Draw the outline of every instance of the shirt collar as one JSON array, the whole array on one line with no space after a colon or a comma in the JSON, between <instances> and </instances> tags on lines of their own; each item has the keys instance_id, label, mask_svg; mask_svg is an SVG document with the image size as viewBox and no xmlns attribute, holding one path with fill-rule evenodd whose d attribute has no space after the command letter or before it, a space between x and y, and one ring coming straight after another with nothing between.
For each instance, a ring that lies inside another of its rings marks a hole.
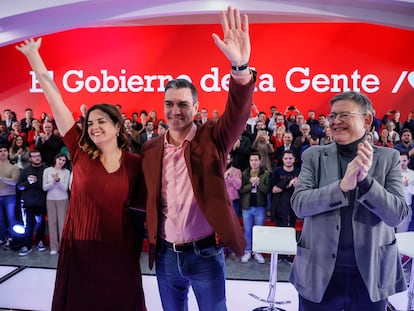
<instances>
[{"instance_id":1,"label":"shirt collar","mask_svg":"<svg viewBox=\"0 0 414 311\"><path fill-rule=\"evenodd\" d=\"M190 130L184 140L184 142L178 147L182 147L186 142L191 142L194 138L197 131L197 126L192 121L192 125ZM164 146L170 146L169 141L168 143L169 131L170 131L169 128L164 136Z\"/></svg>"}]
</instances>

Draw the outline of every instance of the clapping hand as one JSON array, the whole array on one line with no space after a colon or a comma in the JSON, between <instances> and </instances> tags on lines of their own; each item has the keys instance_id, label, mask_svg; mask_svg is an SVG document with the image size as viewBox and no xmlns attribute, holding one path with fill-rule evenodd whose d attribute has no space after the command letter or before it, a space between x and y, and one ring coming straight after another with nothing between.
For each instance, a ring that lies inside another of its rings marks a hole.
<instances>
[{"instance_id":1,"label":"clapping hand","mask_svg":"<svg viewBox=\"0 0 414 311\"><path fill-rule=\"evenodd\" d=\"M363 181L367 177L369 169L371 168L373 159L373 146L367 141L363 141L365 142L359 144L357 154L355 157L348 165L344 176L340 183L340 187L342 191L346 192L355 189L357 185L357 183Z\"/></svg>"}]
</instances>

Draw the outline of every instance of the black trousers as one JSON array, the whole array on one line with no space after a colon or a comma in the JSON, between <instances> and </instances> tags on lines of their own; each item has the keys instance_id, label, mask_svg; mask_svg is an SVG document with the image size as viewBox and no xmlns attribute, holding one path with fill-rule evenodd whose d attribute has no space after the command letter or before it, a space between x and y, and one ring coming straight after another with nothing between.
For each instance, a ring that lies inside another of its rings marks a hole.
<instances>
[{"instance_id":1,"label":"black trousers","mask_svg":"<svg viewBox=\"0 0 414 311\"><path fill-rule=\"evenodd\" d=\"M387 303L387 299L376 302L371 301L366 287L357 267L336 267L323 298L320 303L315 303L299 296L299 311L371 311L382 311L386 310Z\"/></svg>"},{"instance_id":2,"label":"black trousers","mask_svg":"<svg viewBox=\"0 0 414 311\"><path fill-rule=\"evenodd\" d=\"M30 250L32 246L33 233L35 229L36 235L36 244L40 241L44 242L45 238L45 232L46 224L45 226L46 206L38 206L36 207L25 207L26 217L26 229L24 234L22 238L22 246L26 246Z\"/></svg>"}]
</instances>

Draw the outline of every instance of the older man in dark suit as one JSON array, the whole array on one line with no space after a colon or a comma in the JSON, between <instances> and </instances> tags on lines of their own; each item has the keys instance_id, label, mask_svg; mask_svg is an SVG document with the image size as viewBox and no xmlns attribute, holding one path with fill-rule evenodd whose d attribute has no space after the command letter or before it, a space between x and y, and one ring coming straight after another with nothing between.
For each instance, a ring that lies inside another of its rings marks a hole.
<instances>
[{"instance_id":1,"label":"older man in dark suit","mask_svg":"<svg viewBox=\"0 0 414 311\"><path fill-rule=\"evenodd\" d=\"M334 310L357 311L361 310L380 311L385 310L388 296L404 290L406 286L396 243L394 228L409 214L402 186L402 176L399 153L394 149L372 146L366 139L366 129L372 124L372 104L366 96L355 92L345 92L334 97L331 101L331 112L328 118L332 132L334 143L323 146L314 146L305 151L302 156L302 168L291 201L293 209L298 217L304 218L304 225L290 279L300 294L300 311L329 311Z\"/></svg>"}]
</instances>

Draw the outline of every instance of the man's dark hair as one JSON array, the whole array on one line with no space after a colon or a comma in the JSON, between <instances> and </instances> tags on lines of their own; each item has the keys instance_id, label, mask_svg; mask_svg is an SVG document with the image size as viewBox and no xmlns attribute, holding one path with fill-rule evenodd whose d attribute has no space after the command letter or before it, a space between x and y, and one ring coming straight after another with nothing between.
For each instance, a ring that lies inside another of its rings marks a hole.
<instances>
[{"instance_id":1,"label":"man's dark hair","mask_svg":"<svg viewBox=\"0 0 414 311\"><path fill-rule=\"evenodd\" d=\"M29 153L30 158L32 155L32 154L37 153L41 154L39 150L35 149L33 151L32 149Z\"/></svg>"},{"instance_id":2,"label":"man's dark hair","mask_svg":"<svg viewBox=\"0 0 414 311\"><path fill-rule=\"evenodd\" d=\"M249 159L251 156L256 156L256 154L259 158L260 159L261 159L261 155L257 150L253 149L252 149L249 155Z\"/></svg>"},{"instance_id":3,"label":"man's dark hair","mask_svg":"<svg viewBox=\"0 0 414 311\"><path fill-rule=\"evenodd\" d=\"M193 84L189 81L185 79L176 79L168 82L165 88L165 92L169 89L171 88L174 89L189 88L191 91L193 99L193 104L197 103L198 101L198 94L197 90Z\"/></svg>"},{"instance_id":4,"label":"man's dark hair","mask_svg":"<svg viewBox=\"0 0 414 311\"><path fill-rule=\"evenodd\" d=\"M282 154L282 158L285 154L291 154L295 159L296 157L296 156L294 152L292 151L294 150L291 150L287 149L289 150L284 150Z\"/></svg>"},{"instance_id":5,"label":"man's dark hair","mask_svg":"<svg viewBox=\"0 0 414 311\"><path fill-rule=\"evenodd\" d=\"M408 159L410 159L410 157L408 153L409 152L404 151L400 151L400 156L405 156L403 155L407 156Z\"/></svg>"}]
</instances>

